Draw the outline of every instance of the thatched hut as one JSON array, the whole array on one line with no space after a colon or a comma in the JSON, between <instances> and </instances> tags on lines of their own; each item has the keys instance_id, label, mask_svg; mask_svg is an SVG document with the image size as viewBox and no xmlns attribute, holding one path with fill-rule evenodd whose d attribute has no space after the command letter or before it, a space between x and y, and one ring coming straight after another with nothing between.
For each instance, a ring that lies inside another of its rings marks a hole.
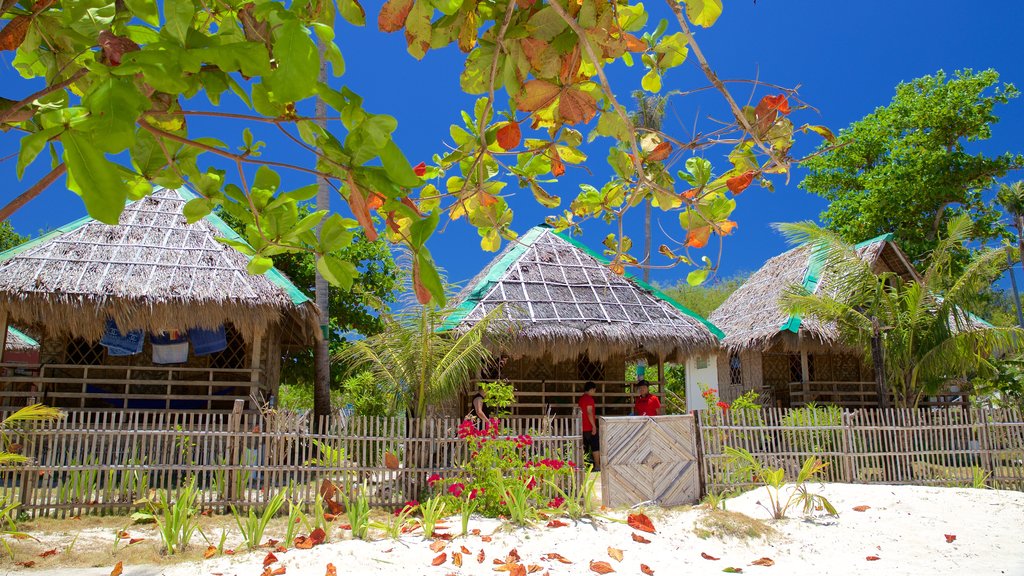
<instances>
[{"instance_id":1,"label":"thatched hut","mask_svg":"<svg viewBox=\"0 0 1024 576\"><path fill-rule=\"evenodd\" d=\"M2 359L3 363L18 364L37 364L39 360L39 353L40 349L38 341L23 332L12 326L8 325L4 351Z\"/></svg>"},{"instance_id":2,"label":"thatched hut","mask_svg":"<svg viewBox=\"0 0 1024 576\"><path fill-rule=\"evenodd\" d=\"M517 396L516 414L571 414L583 383L593 381L597 386L598 413L605 415L628 413L631 403L625 376L627 362L643 360L658 372L645 375L648 380L662 382L664 362L684 362L689 356L713 350L721 333L712 323L676 303L655 288L635 278L616 275L608 269L607 260L565 234L557 233L548 226L537 226L509 245L465 287L457 299L457 310L446 322L445 329L466 330L500 306L500 316L490 325L492 333L502 336L491 340L492 352L501 359L482 372L476 381L507 380L515 385ZM664 386L659 385L655 391L664 396Z\"/></svg>"},{"instance_id":3,"label":"thatched hut","mask_svg":"<svg viewBox=\"0 0 1024 576\"><path fill-rule=\"evenodd\" d=\"M126 207L116 227L86 217L0 255L0 318L4 325L15 322L41 337L38 376L0 378L0 397L10 404L34 400L66 408L123 409L229 409L236 398L248 399L256 391L268 396L275 393L279 380L282 347L305 346L316 337L316 306L276 269L258 277L246 273L248 258L216 238L242 239L215 214L189 225L181 211L192 193L163 189Z\"/></svg>"},{"instance_id":4,"label":"thatched hut","mask_svg":"<svg viewBox=\"0 0 1024 576\"><path fill-rule=\"evenodd\" d=\"M876 406L878 402L873 370L864 360L862 353L842 344L836 325L784 313L779 300L789 286L800 285L813 293L827 282L828 273L821 256L804 245L770 259L710 315L710 319L725 332L721 351L717 355L717 382L701 382L710 387L717 387L722 398L729 403L747 390L756 390L768 405L794 406L813 401L834 403L846 406ZM891 233L857 244L856 249L878 274L887 270L909 279L917 274L906 256L893 241ZM691 408L703 408L700 390L687 388L687 398Z\"/></svg>"}]
</instances>

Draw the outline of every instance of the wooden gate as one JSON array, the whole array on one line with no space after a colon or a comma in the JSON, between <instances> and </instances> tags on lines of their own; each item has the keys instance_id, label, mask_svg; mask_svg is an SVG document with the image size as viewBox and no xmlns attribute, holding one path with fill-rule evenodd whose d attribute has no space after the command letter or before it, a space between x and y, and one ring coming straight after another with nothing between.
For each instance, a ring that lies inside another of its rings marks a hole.
<instances>
[{"instance_id":1,"label":"wooden gate","mask_svg":"<svg viewBox=\"0 0 1024 576\"><path fill-rule=\"evenodd\" d=\"M694 417L689 414L653 417L634 416L628 417L601 417L599 426L602 467L601 477L602 503L610 507L631 506L642 502L655 501L662 506L675 506L695 503L700 495L695 426Z\"/></svg>"}]
</instances>

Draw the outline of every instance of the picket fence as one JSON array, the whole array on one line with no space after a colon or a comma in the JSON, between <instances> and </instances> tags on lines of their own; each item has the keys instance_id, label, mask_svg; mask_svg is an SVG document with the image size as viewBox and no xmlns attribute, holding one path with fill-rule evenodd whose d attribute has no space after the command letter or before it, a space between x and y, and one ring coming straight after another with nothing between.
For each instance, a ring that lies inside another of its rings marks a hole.
<instances>
[{"instance_id":1,"label":"picket fence","mask_svg":"<svg viewBox=\"0 0 1024 576\"><path fill-rule=\"evenodd\" d=\"M29 463L0 473L0 498L19 503L29 515L74 516L84 514L125 513L139 508L138 501L165 490L173 495L191 478L197 479L201 508L218 512L261 505L283 489L293 502L310 505L325 479L346 487L363 486L373 507L397 507L419 496L431 474L450 475L468 458L466 441L457 438L458 420L439 418L422 419L331 416L320 420L312 431L307 419L288 413L264 415L239 411L234 413L143 411L74 411L58 422L28 425L8 434L8 446L29 458ZM535 457L559 457L580 462L582 453L578 418L504 418L501 425L513 435L524 433L532 435L534 444L526 449ZM387 467L385 453L395 455L399 468Z\"/></svg>"},{"instance_id":2,"label":"picket fence","mask_svg":"<svg viewBox=\"0 0 1024 576\"><path fill-rule=\"evenodd\" d=\"M946 408L936 409L900 409L818 410L773 408L759 410L709 410L698 413L700 452L702 456L703 493L720 493L756 485L755 479L734 464L724 450L726 446L748 450L761 461L775 468L785 468L792 479L807 457L816 456L828 463L822 479L828 482L954 486L982 485L1001 489L1024 490L1024 418L1015 410Z\"/></svg>"}]
</instances>

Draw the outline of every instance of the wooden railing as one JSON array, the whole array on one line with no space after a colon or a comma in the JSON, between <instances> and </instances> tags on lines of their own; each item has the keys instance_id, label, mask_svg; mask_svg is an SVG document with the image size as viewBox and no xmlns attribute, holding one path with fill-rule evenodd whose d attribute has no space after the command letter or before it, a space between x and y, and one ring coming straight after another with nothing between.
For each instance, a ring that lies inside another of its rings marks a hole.
<instances>
[{"instance_id":1,"label":"wooden railing","mask_svg":"<svg viewBox=\"0 0 1024 576\"><path fill-rule=\"evenodd\" d=\"M876 382L853 381L812 381L810 382L792 382L787 384L790 407L799 407L812 402L819 405L832 404L847 408L875 408L879 406ZM923 397L918 403L918 407L936 407L956 405L966 406L966 395L957 392L943 391L933 396ZM895 398L890 395L890 406L895 405Z\"/></svg>"},{"instance_id":2,"label":"wooden railing","mask_svg":"<svg viewBox=\"0 0 1024 576\"><path fill-rule=\"evenodd\" d=\"M35 401L71 410L79 409L110 410L139 409L212 410L231 411L235 399L248 399L251 393L261 386L263 372L258 369L242 369L154 366L69 365L55 364L29 365L7 363L0 366L0 403L9 406L21 406Z\"/></svg>"},{"instance_id":3,"label":"wooden railing","mask_svg":"<svg viewBox=\"0 0 1024 576\"><path fill-rule=\"evenodd\" d=\"M594 382L596 389L593 395L595 399L595 408L599 416L616 415L628 415L632 409L636 393L624 391L636 383L619 380L547 380L525 379L502 379L514 385L516 400L515 405L511 407L514 414L539 414L561 416L569 416L573 414L586 382ZM470 381L473 386L480 382L489 382L494 380L481 379ZM652 381L652 393L658 393L656 382Z\"/></svg>"}]
</instances>

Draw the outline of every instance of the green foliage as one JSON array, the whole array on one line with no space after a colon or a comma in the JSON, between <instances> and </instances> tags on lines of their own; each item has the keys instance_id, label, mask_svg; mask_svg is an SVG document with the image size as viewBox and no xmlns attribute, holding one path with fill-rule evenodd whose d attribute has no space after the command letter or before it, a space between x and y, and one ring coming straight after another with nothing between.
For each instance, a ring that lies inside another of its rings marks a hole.
<instances>
[{"instance_id":1,"label":"green foliage","mask_svg":"<svg viewBox=\"0 0 1024 576\"><path fill-rule=\"evenodd\" d=\"M437 495L426 500L419 505L419 510L421 514L422 520L421 524L424 537L429 538L433 537L434 529L438 522L443 519L446 508L446 500L444 496Z\"/></svg>"},{"instance_id":2,"label":"green foliage","mask_svg":"<svg viewBox=\"0 0 1024 576\"><path fill-rule=\"evenodd\" d=\"M971 383L974 389L976 399L985 399L992 402L996 407L1013 408L1024 411L1024 360L1019 357L993 360L995 372L987 377L977 377Z\"/></svg>"},{"instance_id":3,"label":"green foliage","mask_svg":"<svg viewBox=\"0 0 1024 576\"><path fill-rule=\"evenodd\" d=\"M685 366L680 364L664 364L664 370L665 384L666 390L674 394L675 396L666 395L663 410L665 414L682 414L687 413L685 403L686 389ZM631 382L639 381L636 364L627 364L625 374L625 382ZM645 377L649 382L656 378L656 374L651 374L652 367L647 367Z\"/></svg>"},{"instance_id":4,"label":"green foliage","mask_svg":"<svg viewBox=\"0 0 1024 576\"><path fill-rule=\"evenodd\" d=\"M396 414L396 403L391 390L381 385L372 372L364 371L344 380L342 398L342 404L352 404L355 414L366 416L392 416Z\"/></svg>"},{"instance_id":5,"label":"green foliage","mask_svg":"<svg viewBox=\"0 0 1024 576\"><path fill-rule=\"evenodd\" d=\"M754 477L759 479L767 489L769 505L761 504L774 519L784 519L790 507L795 504L800 505L804 515L808 515L820 507L833 516L838 516L837 509L823 496L809 491L807 483L820 476L828 464L813 456L806 458L796 478L792 480L793 485L787 498L783 500L780 493L787 481L784 468L773 469L764 465L746 450L726 446L725 453L733 463L740 466Z\"/></svg>"},{"instance_id":6,"label":"green foliage","mask_svg":"<svg viewBox=\"0 0 1024 576\"><path fill-rule=\"evenodd\" d=\"M290 384L282 383L278 390L277 401L277 406L282 409L299 412L312 410L314 402L313 395L313 388L312 384L308 382L298 382ZM331 403L332 407L338 408L343 405L342 394L341 390L331 390Z\"/></svg>"},{"instance_id":7,"label":"green foliage","mask_svg":"<svg viewBox=\"0 0 1024 576\"><path fill-rule=\"evenodd\" d=\"M349 523L351 527L352 537L358 539L366 539L368 534L370 511L369 499L368 492L365 485L354 488L351 495L345 490L340 491Z\"/></svg>"},{"instance_id":8,"label":"green foliage","mask_svg":"<svg viewBox=\"0 0 1024 576\"><path fill-rule=\"evenodd\" d=\"M196 479L193 475L179 490L176 499L172 504L169 492L163 491L162 499L146 501L149 509L149 513L156 524L167 554L171 555L182 552L190 544L191 540L198 528L199 513L197 501L201 491L196 484Z\"/></svg>"},{"instance_id":9,"label":"green foliage","mask_svg":"<svg viewBox=\"0 0 1024 576\"><path fill-rule=\"evenodd\" d=\"M841 433L839 430L822 430L821 427L842 427L842 409L835 405L829 405L819 406L813 402L802 407L790 409L784 416L782 420L783 426L787 428L782 432L787 451L818 454L840 450Z\"/></svg>"},{"instance_id":10,"label":"green foliage","mask_svg":"<svg viewBox=\"0 0 1024 576\"><path fill-rule=\"evenodd\" d=\"M488 383L479 383L484 392L484 403L490 410L492 417L500 418L512 414L510 409L515 403L515 391L513 383L502 381L497 381Z\"/></svg>"},{"instance_id":11,"label":"green foliage","mask_svg":"<svg viewBox=\"0 0 1024 576\"><path fill-rule=\"evenodd\" d=\"M898 85L891 104L881 107L841 132L833 149L831 142L819 150L823 153L804 162L809 173L799 186L830 201L829 208L821 215L828 227L847 242L857 242L893 231L900 246L916 262L922 261L938 244L937 235L957 215L968 215L976 224L969 238L984 241L1005 235L998 211L983 199L983 192L1008 171L1024 165L1024 156L1008 153L992 157L968 151L967 143L990 139L992 125L998 121L993 109L1020 95L1012 84L999 84L999 74L991 69L979 72L968 70L957 71L950 79L943 71Z\"/></svg>"},{"instance_id":12,"label":"green foliage","mask_svg":"<svg viewBox=\"0 0 1024 576\"><path fill-rule=\"evenodd\" d=\"M260 548L267 525L278 513L286 501L285 491L279 491L268 501L261 512L257 513L254 507L250 507L244 517L232 504L231 511L246 546L248 550L252 551Z\"/></svg>"},{"instance_id":13,"label":"green foliage","mask_svg":"<svg viewBox=\"0 0 1024 576\"><path fill-rule=\"evenodd\" d=\"M6 251L16 247L30 240L30 237L21 235L16 232L8 220L0 223L0 252Z\"/></svg>"},{"instance_id":14,"label":"green foliage","mask_svg":"<svg viewBox=\"0 0 1024 576\"><path fill-rule=\"evenodd\" d=\"M660 286L661 290L675 301L698 314L707 317L725 301L734 291L738 289L750 275L745 273L739 273L730 277L718 279L709 284L695 286L685 282L679 282L671 286Z\"/></svg>"},{"instance_id":15,"label":"green foliage","mask_svg":"<svg viewBox=\"0 0 1024 576\"><path fill-rule=\"evenodd\" d=\"M870 357L872 339L877 331L880 335L885 365L885 379L888 389L903 407L915 407L922 396L934 393L953 377L991 377L996 370L991 358L1024 352L1024 330L982 324L970 313L981 294L1006 269L1006 256L1002 248L977 251L962 267L956 262L957 255L971 236L973 224L967 215L962 214L950 220L918 277L909 280L888 272L876 274L851 245L838 236L811 223L786 224L779 227L794 243L810 246L824 258L829 288L812 294L799 285L789 288L780 301L785 312L792 314L815 316L821 321L835 323L845 341L864 350L865 355Z\"/></svg>"},{"instance_id":16,"label":"green foliage","mask_svg":"<svg viewBox=\"0 0 1024 576\"><path fill-rule=\"evenodd\" d=\"M342 466L346 460L346 453L343 447L335 448L326 443L312 438L311 441L318 451L318 456L307 460L303 462L303 466L309 466L330 467L334 468Z\"/></svg>"}]
</instances>

